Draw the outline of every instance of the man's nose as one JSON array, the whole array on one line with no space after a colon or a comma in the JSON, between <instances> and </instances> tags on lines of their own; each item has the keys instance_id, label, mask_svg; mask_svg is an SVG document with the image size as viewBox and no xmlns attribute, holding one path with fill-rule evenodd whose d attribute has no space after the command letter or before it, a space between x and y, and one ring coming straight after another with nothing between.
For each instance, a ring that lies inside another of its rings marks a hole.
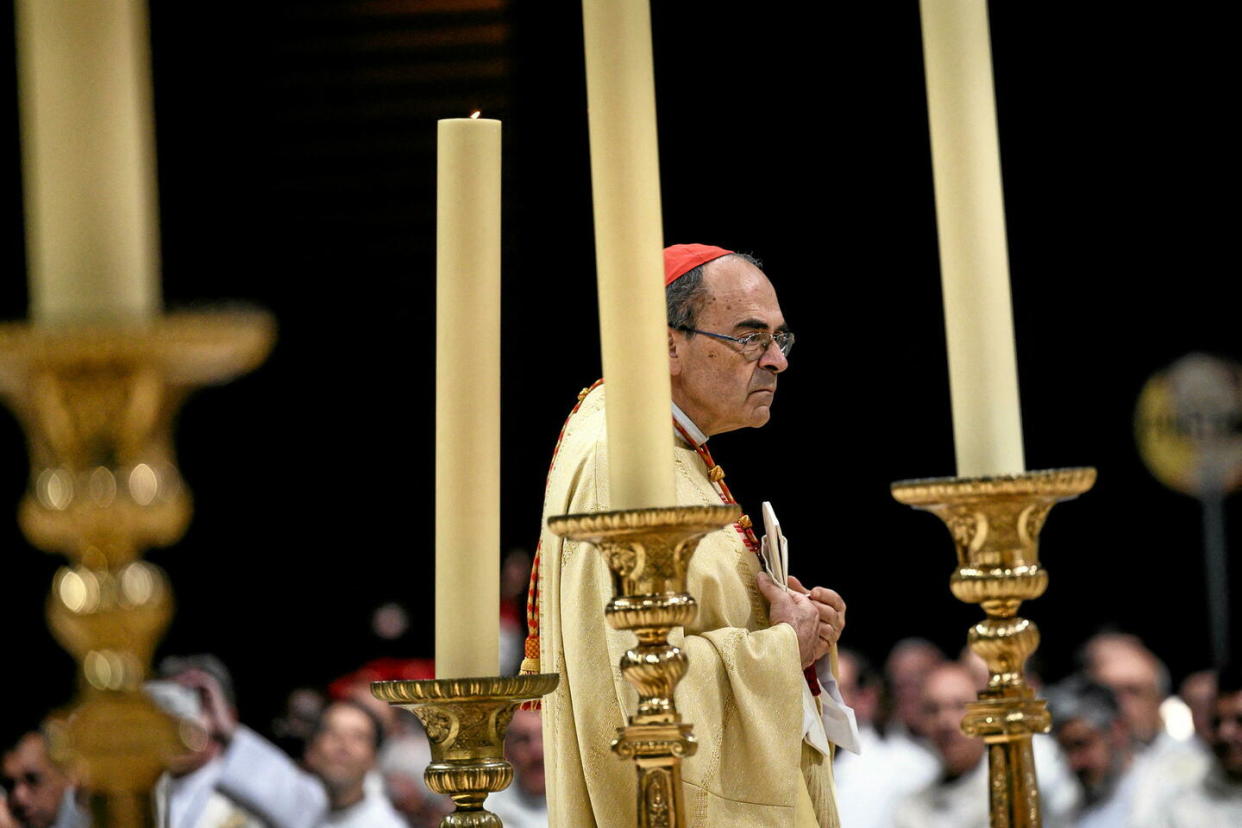
<instances>
[{"instance_id":1,"label":"man's nose","mask_svg":"<svg viewBox=\"0 0 1242 828\"><path fill-rule=\"evenodd\" d=\"M772 340L761 356L759 362L761 368L777 373L782 372L788 368L788 359L775 340Z\"/></svg>"}]
</instances>

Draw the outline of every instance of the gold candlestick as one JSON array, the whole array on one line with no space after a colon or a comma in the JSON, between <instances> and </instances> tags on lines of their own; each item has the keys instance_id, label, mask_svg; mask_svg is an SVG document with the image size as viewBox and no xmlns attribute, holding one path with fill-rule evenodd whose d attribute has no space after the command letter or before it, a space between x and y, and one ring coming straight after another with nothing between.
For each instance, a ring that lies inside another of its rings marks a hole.
<instances>
[{"instance_id":1,"label":"gold candlestick","mask_svg":"<svg viewBox=\"0 0 1242 828\"><path fill-rule=\"evenodd\" d=\"M172 419L185 396L199 385L219 383L255 368L265 357L275 336L272 319L261 313L171 315L142 325L78 329L44 328L21 323L0 325L0 390L26 430L31 460L31 485L19 508L19 523L32 545L67 556L72 563L56 572L48 605L49 625L57 638L80 664L80 698L52 738L56 752L72 763L92 796L94 825L142 826L154 820L148 795L170 755L186 750L174 721L158 710L141 691L154 648L172 613L170 589L162 570L139 559L145 547L172 544L184 533L191 513L190 498L175 466L171 439Z\"/></svg>"},{"instance_id":2,"label":"gold candlestick","mask_svg":"<svg viewBox=\"0 0 1242 828\"><path fill-rule=\"evenodd\" d=\"M1024 828L1042 825L1031 741L1032 734L1048 732L1051 723L1044 700L1036 699L1023 677L1025 661L1040 643L1037 625L1016 615L1022 601L1039 597L1046 589L1048 576L1038 560L1038 536L1051 506L1089 490L1097 476L1093 468L1074 468L986 478L945 478L896 482L891 489L898 502L932 512L946 523L957 547L958 567L950 579L951 592L961 601L980 604L988 618L972 627L968 635L969 647L987 663L990 675L987 687L979 693L979 700L969 705L961 727L966 734L983 740L988 744L990 813L992 828Z\"/></svg>"},{"instance_id":3,"label":"gold candlestick","mask_svg":"<svg viewBox=\"0 0 1242 828\"><path fill-rule=\"evenodd\" d=\"M688 668L688 656L667 641L670 630L694 620L698 606L687 590L687 570L701 537L739 519L740 507L732 505L637 509L549 518L549 528L561 537L593 543L603 555L613 575L614 593L604 612L613 629L634 631L639 644L625 653L620 664L622 674L639 692L638 710L610 744L617 756L635 761L637 769L637 825L641 828L684 828L685 822L680 764L682 757L693 755L697 747L691 724L682 722L674 704L674 690Z\"/></svg>"},{"instance_id":4,"label":"gold candlestick","mask_svg":"<svg viewBox=\"0 0 1242 828\"><path fill-rule=\"evenodd\" d=\"M505 732L518 706L523 702L538 698L554 690L560 679L556 673L506 677L461 678L372 682L371 689L376 698L411 711L422 721L430 742L432 761L423 775L430 789L453 799L458 809L441 820L441 828L502 828L501 819L483 807L487 794L506 789L513 779L513 767L504 759L503 746Z\"/></svg>"}]
</instances>

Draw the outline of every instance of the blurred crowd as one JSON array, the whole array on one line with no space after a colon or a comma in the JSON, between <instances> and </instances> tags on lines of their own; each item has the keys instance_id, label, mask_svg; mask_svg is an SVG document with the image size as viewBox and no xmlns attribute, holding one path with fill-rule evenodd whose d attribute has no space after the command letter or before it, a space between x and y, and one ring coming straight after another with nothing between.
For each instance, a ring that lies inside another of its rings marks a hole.
<instances>
[{"instance_id":1,"label":"blurred crowd","mask_svg":"<svg viewBox=\"0 0 1242 828\"><path fill-rule=\"evenodd\" d=\"M1034 736L1033 747L1044 825L1089 828L1204 828L1242 825L1242 673L1236 667L1192 673L1173 691L1165 665L1138 637L1116 631L1090 637L1078 654L1076 672L1051 686L1029 671L1025 679L1048 704L1053 724L1051 734ZM967 650L951 659L925 639L906 639L893 646L880 671L861 654L843 648L840 654L840 688L847 703L855 710L862 738L861 755L838 751L835 768L842 825L852 828L968 828L988 826L988 761L984 742L964 735L960 726L968 705L987 684L988 672L982 660Z\"/></svg>"},{"instance_id":2,"label":"blurred crowd","mask_svg":"<svg viewBox=\"0 0 1242 828\"><path fill-rule=\"evenodd\" d=\"M432 758L426 735L414 715L376 700L369 691L372 680L432 678L431 661L379 659L321 688L303 687L290 692L283 712L259 732L240 722L233 681L226 666L213 655L164 658L145 690L155 704L180 720L188 749L171 763L154 791L155 823L163 828L370 826L436 826L454 804L426 787L422 774ZM1049 703L1053 732L1035 737L1033 749L1045 826L1168 828L1242 826L1242 674L1235 668L1189 674L1174 691L1162 660L1133 635L1111 632L1095 635L1080 649L1077 672L1047 687L1036 674L1026 680ZM845 828L981 828L989 825L986 745L961 733L962 715L989 678L983 662L967 650L952 658L922 638L897 642L879 667L863 655L845 648L840 651L840 691L857 716L862 753L836 752L836 789ZM54 759L55 721L7 734L0 745L0 828L88 826L87 793ZM547 825L540 718L537 712L517 711L508 731L505 753L514 767L514 783L485 803L510 828ZM506 609L502 613L502 658L515 673L524 632L519 602L528 559L515 562L505 587ZM376 613L377 628L401 623L389 606Z\"/></svg>"},{"instance_id":3,"label":"blurred crowd","mask_svg":"<svg viewBox=\"0 0 1242 828\"><path fill-rule=\"evenodd\" d=\"M153 792L154 823L161 828L391 828L438 826L442 817L455 809L451 800L427 789L423 773L432 759L428 738L415 715L376 699L370 689L371 681L434 678L431 659L377 658L324 687L297 687L288 694L282 712L264 726L242 724L232 675L223 661L210 653L163 658L143 690L158 707L178 720L187 750L171 762ZM89 793L58 760L58 723L54 718L25 727L6 721L0 729L0 828L84 828L90 826ZM487 808L501 817L507 828L546 827L541 720L537 712L517 710L508 728L505 752L515 772L509 788L487 798ZM522 657L525 588L531 567L530 556L518 550L506 558L502 580L501 651L505 674L515 673ZM397 641L410 622L403 608L390 603L375 610L371 625L379 640Z\"/></svg>"},{"instance_id":4,"label":"blurred crowd","mask_svg":"<svg viewBox=\"0 0 1242 828\"><path fill-rule=\"evenodd\" d=\"M171 762L154 791L155 825L170 828L314 828L321 825L355 828L397 828L439 825L440 818L454 809L451 801L427 789L422 776L432 757L426 735L414 715L373 698L369 681L398 665L402 677L431 678L429 662L375 663L320 690L300 687L290 694L285 712L262 735L239 722L231 678L222 661L208 654L165 659L145 689L154 703L180 720L188 749ZM90 825L86 791L54 759L54 721L11 738L2 747L0 827L67 828ZM547 825L543 786L541 723L537 712L517 711L509 729L506 752L516 772L511 788L488 798L489 809L501 815L506 826Z\"/></svg>"}]
</instances>

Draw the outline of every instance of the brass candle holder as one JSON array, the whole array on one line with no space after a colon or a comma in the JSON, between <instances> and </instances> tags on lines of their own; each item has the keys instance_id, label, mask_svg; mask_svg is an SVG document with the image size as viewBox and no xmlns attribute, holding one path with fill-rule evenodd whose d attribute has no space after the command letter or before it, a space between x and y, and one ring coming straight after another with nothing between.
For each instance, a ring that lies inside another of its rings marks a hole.
<instances>
[{"instance_id":1,"label":"brass candle holder","mask_svg":"<svg viewBox=\"0 0 1242 828\"><path fill-rule=\"evenodd\" d=\"M1074 468L986 478L945 478L896 482L891 489L898 502L931 512L946 522L956 545L959 564L950 581L952 593L963 602L980 604L988 617L968 631L969 647L987 663L990 682L969 707L961 727L966 734L984 740L988 747L990 815L992 828L1025 828L1042 825L1031 739L1033 734L1047 732L1052 724L1044 701L1036 698L1024 679L1024 663L1040 644L1037 625L1016 615L1021 602L1042 595L1049 579L1038 558L1038 535L1053 504L1090 490L1097 474L1093 468Z\"/></svg>"},{"instance_id":2,"label":"brass candle holder","mask_svg":"<svg viewBox=\"0 0 1242 828\"><path fill-rule=\"evenodd\" d=\"M554 690L560 679L556 673L507 677L487 677L373 682L371 687L374 697L413 712L423 724L430 742L432 761L423 774L428 787L454 801L458 809L441 820L441 828L502 828L501 819L483 807L489 793L504 790L513 780L513 770L503 753L505 732L518 706L523 702L538 698Z\"/></svg>"},{"instance_id":3,"label":"brass candle holder","mask_svg":"<svg viewBox=\"0 0 1242 828\"><path fill-rule=\"evenodd\" d=\"M643 509L550 517L548 527L556 534L574 540L591 542L603 555L613 576L614 596L605 608L606 621L615 629L634 631L638 645L626 651L620 662L621 672L640 695L637 710L610 745L620 758L633 760L637 770L637 825L641 828L682 828L686 825L680 767L682 757L692 756L697 747L690 723L682 722L674 704L674 690L688 668L688 656L667 641L671 628L688 624L697 614L697 602L686 592L688 566L701 538L739 519L740 509L736 504Z\"/></svg>"},{"instance_id":4,"label":"brass candle holder","mask_svg":"<svg viewBox=\"0 0 1242 828\"><path fill-rule=\"evenodd\" d=\"M95 825L136 826L153 822L150 792L169 757L186 749L175 722L160 711L140 691L156 644L172 615L171 591L162 570L139 559L145 547L171 545L183 535L191 514L190 497L176 469L171 437L173 418L185 396L200 385L220 383L255 368L265 358L275 337L271 317L258 312L170 315L141 325L79 329L46 328L23 323L0 324L0 392L19 418L27 436L31 462L31 484L19 507L19 524L32 545L67 556L71 562L56 573L47 607L49 624L55 636L79 663L80 697L53 735L53 751L71 763L91 797Z\"/></svg>"}]
</instances>

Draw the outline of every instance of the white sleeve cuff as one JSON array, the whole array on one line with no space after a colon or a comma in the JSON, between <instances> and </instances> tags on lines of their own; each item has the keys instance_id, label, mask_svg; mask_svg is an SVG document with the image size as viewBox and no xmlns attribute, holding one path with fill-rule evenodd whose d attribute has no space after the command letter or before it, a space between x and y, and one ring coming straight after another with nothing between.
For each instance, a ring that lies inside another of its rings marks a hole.
<instances>
[{"instance_id":1,"label":"white sleeve cuff","mask_svg":"<svg viewBox=\"0 0 1242 828\"><path fill-rule=\"evenodd\" d=\"M838 746L855 754L861 754L860 736L854 711L845 704L836 681L831 672L829 660L826 656L816 663L816 672L823 691L820 696L823 726L829 740Z\"/></svg>"}]
</instances>

